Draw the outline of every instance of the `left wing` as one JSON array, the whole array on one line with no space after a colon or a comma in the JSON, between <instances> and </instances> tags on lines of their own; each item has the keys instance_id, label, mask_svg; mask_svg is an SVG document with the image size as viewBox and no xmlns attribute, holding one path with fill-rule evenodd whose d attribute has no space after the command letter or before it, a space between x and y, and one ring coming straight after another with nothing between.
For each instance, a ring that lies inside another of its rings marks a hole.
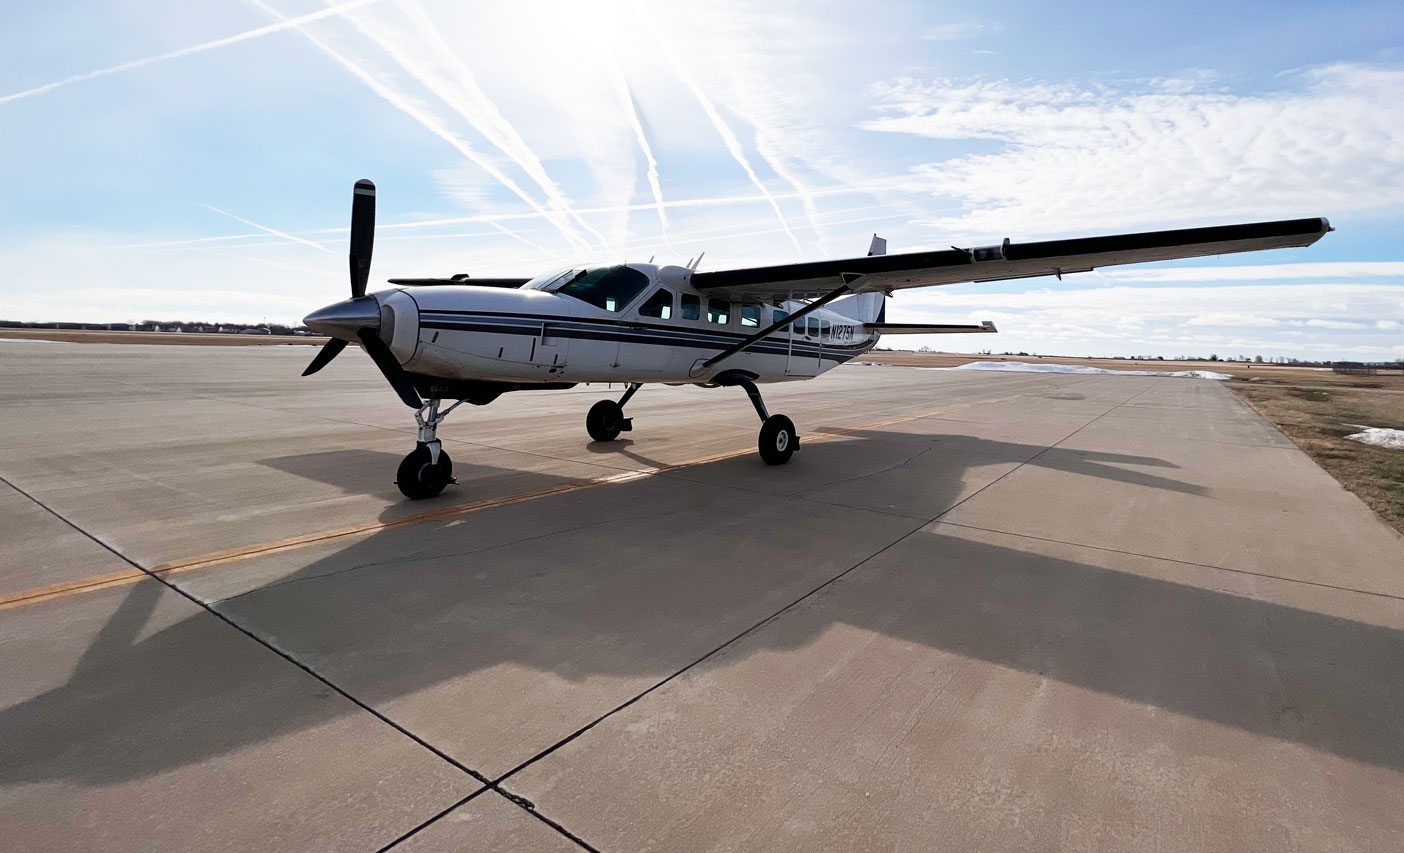
<instances>
[{"instance_id":1,"label":"left wing","mask_svg":"<svg viewBox=\"0 0 1404 853\"><path fill-rule=\"evenodd\" d=\"M773 302L793 298L815 298L847 284L847 292L880 291L958 283L993 281L1088 271L1098 267L1311 245L1332 229L1325 218L1302 219L1024 243L1005 242L996 246L887 255L700 273L693 273L690 283L699 290L740 301Z\"/></svg>"}]
</instances>

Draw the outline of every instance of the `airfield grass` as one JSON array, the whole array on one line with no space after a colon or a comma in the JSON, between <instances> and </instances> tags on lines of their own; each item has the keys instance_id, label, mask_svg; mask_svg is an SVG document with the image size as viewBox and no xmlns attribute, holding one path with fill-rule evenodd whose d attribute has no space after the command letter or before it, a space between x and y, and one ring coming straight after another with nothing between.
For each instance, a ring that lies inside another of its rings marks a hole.
<instances>
[{"instance_id":1,"label":"airfield grass","mask_svg":"<svg viewBox=\"0 0 1404 853\"><path fill-rule=\"evenodd\" d=\"M1345 424L1404 429L1404 376L1360 377L1353 383L1332 386L1292 384L1272 385L1234 381L1228 386L1260 414L1269 420L1345 487L1357 495L1393 528L1404 534L1404 451L1381 448L1346 440L1344 436L1360 431Z\"/></svg>"}]
</instances>

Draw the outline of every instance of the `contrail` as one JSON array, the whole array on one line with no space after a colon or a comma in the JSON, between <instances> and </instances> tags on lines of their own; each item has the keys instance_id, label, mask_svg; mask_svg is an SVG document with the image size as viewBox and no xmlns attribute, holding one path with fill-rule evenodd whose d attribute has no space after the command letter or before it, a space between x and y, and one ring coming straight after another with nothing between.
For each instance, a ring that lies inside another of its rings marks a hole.
<instances>
[{"instance_id":1,"label":"contrail","mask_svg":"<svg viewBox=\"0 0 1404 853\"><path fill-rule=\"evenodd\" d=\"M396 0L396 4L414 24L423 43L415 45L418 53L434 52L452 70L454 79L446 79L388 39L376 28L353 16L348 18L358 30L383 50L419 83L439 98L501 152L513 160L545 193L550 207L570 216L608 249L608 241L604 235L575 213L561 188L547 173L540 159L477 82L472 70L445 41L430 17L415 0Z\"/></svg>"},{"instance_id":2,"label":"contrail","mask_svg":"<svg viewBox=\"0 0 1404 853\"><path fill-rule=\"evenodd\" d=\"M743 169L748 177L770 204L783 229L794 245L797 253L802 252L800 245L784 216L778 204L759 178L746 157L739 141L717 111L711 100L682 65L666 36L656 24L645 5L636 1L631 4L636 14L653 35L658 49L668 61L675 74L693 94L718 132L730 154Z\"/></svg>"},{"instance_id":3,"label":"contrail","mask_svg":"<svg viewBox=\"0 0 1404 853\"><path fill-rule=\"evenodd\" d=\"M331 254L331 250L322 245L257 223L207 204L201 205L210 210L228 217L265 232L293 242L309 246Z\"/></svg>"},{"instance_id":4,"label":"contrail","mask_svg":"<svg viewBox=\"0 0 1404 853\"><path fill-rule=\"evenodd\" d=\"M612 49L605 45L603 51L607 60L620 104L633 129L639 146L646 159L648 180L661 226L661 232L664 243L671 251L673 247L669 236L669 227L660 182L658 164L652 151L637 111L635 102L627 80Z\"/></svg>"},{"instance_id":5,"label":"contrail","mask_svg":"<svg viewBox=\"0 0 1404 853\"><path fill-rule=\"evenodd\" d=\"M448 129L436 117L422 109L409 99L376 78L325 42L299 26L295 30L365 84L369 88L393 106L406 114L459 151L463 156L481 168L553 224L577 252L590 252L591 248L569 225L560 211L546 209L488 159L476 151L462 138ZM249 0L256 6L276 18L290 20L261 0Z\"/></svg>"},{"instance_id":6,"label":"contrail","mask_svg":"<svg viewBox=\"0 0 1404 853\"><path fill-rule=\"evenodd\" d=\"M549 256L553 253L544 246L532 241L509 229L494 220L485 221L494 228L512 238L531 246Z\"/></svg>"},{"instance_id":7,"label":"contrail","mask_svg":"<svg viewBox=\"0 0 1404 853\"><path fill-rule=\"evenodd\" d=\"M40 94L74 83L112 74L257 38L269 34L293 28L379 2L381 0L351 0L321 10L235 35L155 56L128 62L90 72L71 76L65 79L6 96L0 97L0 104Z\"/></svg>"},{"instance_id":8,"label":"contrail","mask_svg":"<svg viewBox=\"0 0 1404 853\"><path fill-rule=\"evenodd\" d=\"M433 227L437 226L549 218L547 213L538 210L533 212L482 214L377 225L377 233L383 230ZM691 208L763 203L771 199L792 199L801 197L797 192L757 195L712 197L689 199L666 200L662 203L664 208ZM125 249L182 246L199 243L234 240L260 236L256 234L242 234L167 241L116 245L105 247L111 249ZM890 183L877 183L866 185L849 185L808 190L810 194L818 196L868 194L902 189ZM579 209L580 214L608 214L656 209L656 203L632 204ZM345 226L304 231L309 234L325 234L346 233L349 229ZM918 215L926 211L908 211L908 215Z\"/></svg>"}]
</instances>

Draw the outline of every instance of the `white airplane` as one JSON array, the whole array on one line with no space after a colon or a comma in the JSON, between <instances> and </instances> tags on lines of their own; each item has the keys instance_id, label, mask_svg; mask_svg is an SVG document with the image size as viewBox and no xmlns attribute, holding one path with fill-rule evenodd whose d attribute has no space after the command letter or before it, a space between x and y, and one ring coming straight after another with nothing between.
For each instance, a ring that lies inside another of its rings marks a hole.
<instances>
[{"instance_id":1,"label":"white airplane","mask_svg":"<svg viewBox=\"0 0 1404 853\"><path fill-rule=\"evenodd\" d=\"M411 500L437 496L452 480L452 461L435 434L439 423L462 402L483 406L506 392L530 389L565 389L582 382L624 383L622 398L597 401L586 416L586 431L595 441L610 441L633 427L623 408L645 382L744 388L760 418L759 455L769 465L785 464L799 447L799 436L788 416L768 413L757 384L813 378L874 348L882 334L993 333L994 325L936 325L885 323L885 299L896 289L1086 272L1104 266L1310 245L1332 230L1324 217L1038 242L885 255L885 241L875 235L867 257L711 272L645 263L569 267L529 279L471 279L466 274L444 279L389 279L397 288L366 294L374 234L375 186L363 179L354 187L350 244L351 297L304 317L305 326L331 338L302 375L315 374L351 342L362 345L403 401L417 412L418 443L398 467L397 486Z\"/></svg>"}]
</instances>

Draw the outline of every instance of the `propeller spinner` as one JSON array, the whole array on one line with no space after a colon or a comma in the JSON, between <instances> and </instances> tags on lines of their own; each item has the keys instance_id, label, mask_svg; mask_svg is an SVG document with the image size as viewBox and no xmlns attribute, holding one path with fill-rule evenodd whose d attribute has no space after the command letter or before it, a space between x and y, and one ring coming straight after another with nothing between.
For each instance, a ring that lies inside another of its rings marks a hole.
<instances>
[{"instance_id":1,"label":"propeller spinner","mask_svg":"<svg viewBox=\"0 0 1404 853\"><path fill-rule=\"evenodd\" d=\"M352 341L360 343L406 405L418 409L424 404L410 378L388 346L379 336L381 317L379 300L366 294L373 249L375 216L375 185L369 180L363 179L356 182L353 193L349 257L351 298L315 311L304 318L304 324L313 330L331 337L303 372L304 376L314 374L329 363Z\"/></svg>"}]
</instances>

